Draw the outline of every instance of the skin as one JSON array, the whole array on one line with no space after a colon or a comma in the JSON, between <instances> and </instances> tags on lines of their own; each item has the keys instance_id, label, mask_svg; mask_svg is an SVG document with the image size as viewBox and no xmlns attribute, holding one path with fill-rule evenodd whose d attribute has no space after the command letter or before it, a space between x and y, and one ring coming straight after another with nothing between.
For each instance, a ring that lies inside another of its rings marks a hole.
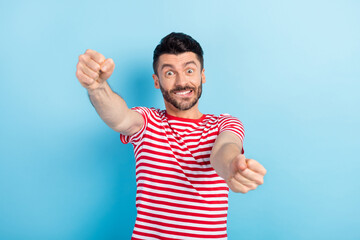
<instances>
[{"instance_id":1,"label":"skin","mask_svg":"<svg viewBox=\"0 0 360 240\"><path fill-rule=\"evenodd\" d=\"M166 111L170 115L183 118L196 119L200 118L203 114L199 111L198 106L199 93L201 90L201 84L206 82L205 69L201 69L201 65L194 53L190 52L186 52L178 55L170 54L164 54L159 57L159 62L157 72L159 74L153 74L154 84L155 88L159 89L161 88L163 94ZM192 105L196 100L196 103L189 109L183 110L176 107L164 98L164 91L168 93L169 97L171 98L181 106L187 107ZM190 90L190 94L181 95L176 93L187 92Z\"/></svg>"},{"instance_id":2,"label":"skin","mask_svg":"<svg viewBox=\"0 0 360 240\"><path fill-rule=\"evenodd\" d=\"M144 120L140 114L128 108L125 102L120 96L113 92L106 81L113 73L115 66L114 62L111 58L106 59L103 55L93 50L88 49L85 53L79 56L79 60L77 67L76 75L82 86L86 88L91 102L100 116L107 125L116 131L129 136L134 134L140 130L144 123ZM184 118L193 119L197 119L201 118L203 114L199 111L198 102L201 94L202 84L206 82L205 69L201 69L201 65L194 53L190 52L186 52L178 55L170 54L163 54L159 58L157 74L153 74L154 84L155 88L160 89L163 95L166 110L169 115ZM230 189L235 192L245 193L256 188L263 183L266 170L260 163L253 159L247 159L241 152L243 146L241 140L233 133L229 131L224 131L218 135L213 147L210 158L211 163L218 175L225 179Z\"/></svg>"}]
</instances>

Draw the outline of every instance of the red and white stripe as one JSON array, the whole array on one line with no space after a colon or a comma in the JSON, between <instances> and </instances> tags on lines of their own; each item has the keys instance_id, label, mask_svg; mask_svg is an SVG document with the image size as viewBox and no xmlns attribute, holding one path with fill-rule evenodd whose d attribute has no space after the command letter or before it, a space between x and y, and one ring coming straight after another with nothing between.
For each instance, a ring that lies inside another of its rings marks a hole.
<instances>
[{"instance_id":1,"label":"red and white stripe","mask_svg":"<svg viewBox=\"0 0 360 240\"><path fill-rule=\"evenodd\" d=\"M136 162L136 173L137 191L136 200L137 216L132 239L162 239L166 240L183 239L227 239L227 224L228 194L229 190L224 180L216 174L210 163L211 150L218 134L224 131L232 131L243 141L244 132L242 123L236 118L226 114L218 116L206 114L200 119L195 120L179 118L167 115L165 111L153 108L137 107L133 109L139 112L144 117L145 123L140 131L132 136L119 135L123 143L133 143Z\"/></svg>"}]
</instances>

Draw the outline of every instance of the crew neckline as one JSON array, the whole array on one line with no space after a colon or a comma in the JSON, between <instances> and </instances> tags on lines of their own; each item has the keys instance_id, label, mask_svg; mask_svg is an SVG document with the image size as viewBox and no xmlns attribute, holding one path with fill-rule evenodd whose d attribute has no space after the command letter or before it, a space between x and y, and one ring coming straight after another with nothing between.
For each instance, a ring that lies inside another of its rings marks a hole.
<instances>
[{"instance_id":1,"label":"crew neckline","mask_svg":"<svg viewBox=\"0 0 360 240\"><path fill-rule=\"evenodd\" d=\"M170 115L165 111L165 116L166 116L168 120L175 120L189 122L200 122L206 118L206 114L203 114L200 118L196 119L183 118Z\"/></svg>"}]
</instances>

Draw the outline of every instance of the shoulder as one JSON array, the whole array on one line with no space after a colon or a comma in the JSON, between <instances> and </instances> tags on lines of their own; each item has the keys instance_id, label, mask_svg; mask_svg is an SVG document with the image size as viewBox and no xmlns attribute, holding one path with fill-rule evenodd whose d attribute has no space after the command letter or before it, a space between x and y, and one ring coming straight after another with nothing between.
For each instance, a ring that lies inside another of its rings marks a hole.
<instances>
[{"instance_id":1,"label":"shoulder","mask_svg":"<svg viewBox=\"0 0 360 240\"><path fill-rule=\"evenodd\" d=\"M238 118L228 113L224 113L222 114L221 114L217 117L220 119L238 119Z\"/></svg>"},{"instance_id":2,"label":"shoulder","mask_svg":"<svg viewBox=\"0 0 360 240\"><path fill-rule=\"evenodd\" d=\"M206 122L210 124L221 124L225 122L233 121L241 123L241 122L238 118L227 113L224 113L219 115L213 114L204 114L207 116L204 118L205 122Z\"/></svg>"},{"instance_id":3,"label":"shoulder","mask_svg":"<svg viewBox=\"0 0 360 240\"><path fill-rule=\"evenodd\" d=\"M130 108L133 110L140 113L141 115L149 117L158 118L164 115L164 110L157 109L152 107L151 108L139 106L137 107Z\"/></svg>"},{"instance_id":4,"label":"shoulder","mask_svg":"<svg viewBox=\"0 0 360 240\"><path fill-rule=\"evenodd\" d=\"M218 116L218 124L229 123L229 122L238 123L242 125L242 122L239 120L240 119L227 113L225 113Z\"/></svg>"},{"instance_id":5,"label":"shoulder","mask_svg":"<svg viewBox=\"0 0 360 240\"><path fill-rule=\"evenodd\" d=\"M223 132L224 131L229 130L236 133L236 134L240 136L241 139L243 139L244 135L244 128L243 124L238 118L226 113L219 115L217 124L219 129L219 133Z\"/></svg>"}]
</instances>

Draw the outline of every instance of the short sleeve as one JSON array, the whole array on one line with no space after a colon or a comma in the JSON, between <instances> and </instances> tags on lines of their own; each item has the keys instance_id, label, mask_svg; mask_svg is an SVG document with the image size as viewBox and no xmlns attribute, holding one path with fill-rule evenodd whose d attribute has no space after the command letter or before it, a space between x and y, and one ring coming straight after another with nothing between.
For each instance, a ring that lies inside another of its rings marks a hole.
<instances>
[{"instance_id":1,"label":"short sleeve","mask_svg":"<svg viewBox=\"0 0 360 240\"><path fill-rule=\"evenodd\" d=\"M144 124L140 130L136 133L130 136L120 134L120 138L121 142L125 144L130 143L135 144L135 145L141 141L146 130L148 123L149 113L149 109L145 107L133 107L131 109L141 114L144 120Z\"/></svg>"},{"instance_id":2,"label":"short sleeve","mask_svg":"<svg viewBox=\"0 0 360 240\"><path fill-rule=\"evenodd\" d=\"M228 114L220 114L218 122L219 134L224 131L230 131L236 135L240 138L241 142L243 142L245 133L244 130L243 124L242 123L239 119ZM244 153L244 149L243 147L242 153Z\"/></svg>"}]
</instances>

